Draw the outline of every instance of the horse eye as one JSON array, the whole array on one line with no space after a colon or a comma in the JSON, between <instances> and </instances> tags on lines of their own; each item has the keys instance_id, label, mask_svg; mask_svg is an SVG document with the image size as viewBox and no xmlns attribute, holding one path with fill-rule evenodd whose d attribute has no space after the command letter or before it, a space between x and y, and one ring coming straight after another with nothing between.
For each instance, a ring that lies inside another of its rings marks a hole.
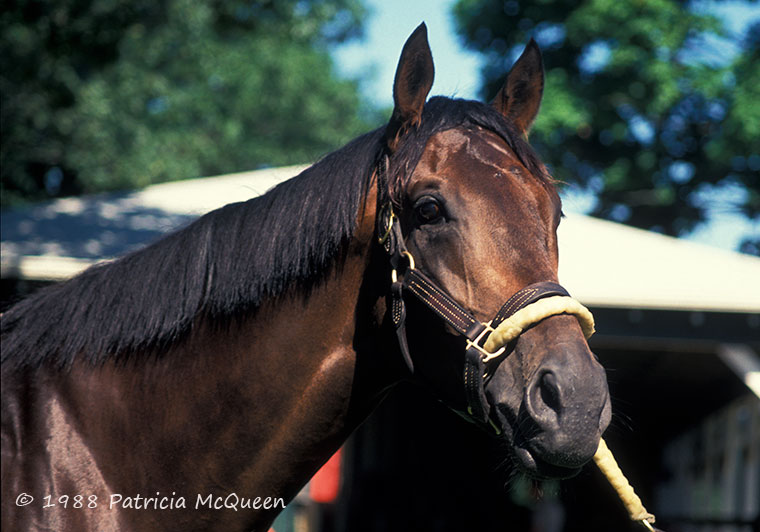
<instances>
[{"instance_id":1,"label":"horse eye","mask_svg":"<svg viewBox=\"0 0 760 532\"><path fill-rule=\"evenodd\" d=\"M418 221L423 224L433 223L442 218L442 209L439 203L434 198L426 198L415 205L415 211Z\"/></svg>"}]
</instances>

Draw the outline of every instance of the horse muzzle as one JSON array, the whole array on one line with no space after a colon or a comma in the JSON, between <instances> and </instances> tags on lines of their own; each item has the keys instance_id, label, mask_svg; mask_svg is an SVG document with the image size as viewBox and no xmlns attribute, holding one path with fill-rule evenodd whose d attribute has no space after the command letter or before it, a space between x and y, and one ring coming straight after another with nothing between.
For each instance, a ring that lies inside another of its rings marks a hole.
<instances>
[{"instance_id":1,"label":"horse muzzle","mask_svg":"<svg viewBox=\"0 0 760 532\"><path fill-rule=\"evenodd\" d=\"M514 354L517 359L540 356L541 362L522 387L522 397L509 395L509 388L500 388L498 371L490 385L501 391L502 397L494 397L495 413L501 424L509 424L511 430L505 431L510 439L516 460L521 469L535 478L565 478L575 475L595 454L602 434L610 422L611 408L605 372L582 340L546 346L542 341L557 331L540 331L545 327L539 326L535 332L529 331L518 342ZM551 320L547 320L546 327L552 329Z\"/></svg>"}]
</instances>

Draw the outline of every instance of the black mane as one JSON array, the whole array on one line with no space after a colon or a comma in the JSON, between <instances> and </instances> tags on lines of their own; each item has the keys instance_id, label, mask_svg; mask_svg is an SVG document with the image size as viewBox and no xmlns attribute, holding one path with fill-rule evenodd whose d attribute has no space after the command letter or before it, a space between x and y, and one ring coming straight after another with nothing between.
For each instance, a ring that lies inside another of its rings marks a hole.
<instances>
[{"instance_id":1,"label":"black mane","mask_svg":"<svg viewBox=\"0 0 760 532\"><path fill-rule=\"evenodd\" d=\"M45 288L10 308L0 319L3 366L34 367L47 362L67 367L79 355L95 365L116 356L125 358L141 352L160 352L186 336L199 315L223 321L253 313L266 299L277 297L290 287L308 291L337 260L354 232L357 216L372 178L372 172L383 151L383 128L358 138L290 180L279 185L263 196L240 203L231 204L206 214L192 224L147 247L108 264L94 266L71 280ZM500 134L530 171L544 182L550 182L537 156L508 121L489 107L475 102L437 97L427 102L420 127L407 135L391 159L389 192L395 202L399 202L405 182L411 175L430 135L462 125L483 127Z\"/></svg>"}]
</instances>

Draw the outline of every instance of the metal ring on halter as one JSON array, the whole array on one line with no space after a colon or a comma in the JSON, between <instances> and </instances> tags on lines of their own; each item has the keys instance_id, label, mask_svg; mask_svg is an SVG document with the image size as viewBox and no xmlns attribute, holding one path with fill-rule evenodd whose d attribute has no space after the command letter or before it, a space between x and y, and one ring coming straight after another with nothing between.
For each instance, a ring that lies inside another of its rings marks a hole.
<instances>
[{"instance_id":1,"label":"metal ring on halter","mask_svg":"<svg viewBox=\"0 0 760 532\"><path fill-rule=\"evenodd\" d=\"M400 255L407 257L408 263L408 269L415 269L415 262L413 257L409 251L405 250L406 251L402 251ZM391 278L393 283L396 283L398 280L397 270L393 269L391 272Z\"/></svg>"},{"instance_id":2,"label":"metal ring on halter","mask_svg":"<svg viewBox=\"0 0 760 532\"><path fill-rule=\"evenodd\" d=\"M401 256L406 256L408 260L409 264L408 269L414 270L415 268L415 262L413 257L409 251L406 250L401 252Z\"/></svg>"}]
</instances>

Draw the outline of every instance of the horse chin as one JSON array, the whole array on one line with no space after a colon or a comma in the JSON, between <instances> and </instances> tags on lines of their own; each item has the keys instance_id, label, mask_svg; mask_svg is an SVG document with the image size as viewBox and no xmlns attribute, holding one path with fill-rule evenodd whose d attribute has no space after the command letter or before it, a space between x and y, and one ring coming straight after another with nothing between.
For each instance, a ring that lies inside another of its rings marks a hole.
<instances>
[{"instance_id":1,"label":"horse chin","mask_svg":"<svg viewBox=\"0 0 760 532\"><path fill-rule=\"evenodd\" d=\"M567 467L555 465L545 461L536 454L526 447L513 446L515 461L520 471L532 478L539 480L564 479L570 478L575 476L581 471L581 467Z\"/></svg>"},{"instance_id":2,"label":"horse chin","mask_svg":"<svg viewBox=\"0 0 760 532\"><path fill-rule=\"evenodd\" d=\"M502 407L496 409L496 417L500 426L501 437L508 445L511 451L514 465L524 474L531 478L538 480L566 479L576 476L581 470L583 466L566 466L553 464L542 458L540 453L533 449L520 432L514 415L510 415L509 409Z\"/></svg>"}]
</instances>

